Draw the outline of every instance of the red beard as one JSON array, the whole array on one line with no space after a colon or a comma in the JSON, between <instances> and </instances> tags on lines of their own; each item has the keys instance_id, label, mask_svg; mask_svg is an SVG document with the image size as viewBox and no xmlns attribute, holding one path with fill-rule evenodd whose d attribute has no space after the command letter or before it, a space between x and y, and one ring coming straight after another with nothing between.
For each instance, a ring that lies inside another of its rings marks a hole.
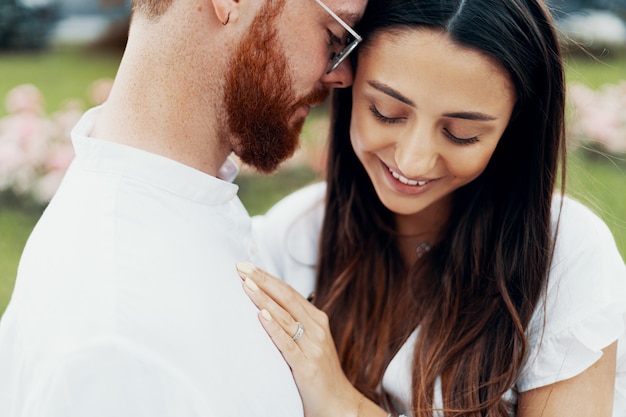
<instances>
[{"instance_id":1,"label":"red beard","mask_svg":"<svg viewBox=\"0 0 626 417\"><path fill-rule=\"evenodd\" d=\"M226 75L225 90L225 101L228 129L237 139L234 146L234 151L243 162L264 173L273 173L283 161L292 156L299 144L299 137L306 118L293 119L294 113L303 106L318 104L324 101L329 93L328 89L317 90L301 100L296 99L286 57L280 47L274 22L284 6L284 0L275 2L268 1L255 18L248 34L234 51L229 71Z\"/></svg>"}]
</instances>

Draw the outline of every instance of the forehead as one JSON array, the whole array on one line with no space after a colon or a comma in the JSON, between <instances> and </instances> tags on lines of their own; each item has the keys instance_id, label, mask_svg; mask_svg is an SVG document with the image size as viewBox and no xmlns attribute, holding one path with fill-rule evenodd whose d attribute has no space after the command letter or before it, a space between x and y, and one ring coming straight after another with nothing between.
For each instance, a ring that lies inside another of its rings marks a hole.
<instances>
[{"instance_id":1,"label":"forehead","mask_svg":"<svg viewBox=\"0 0 626 417\"><path fill-rule=\"evenodd\" d=\"M362 16L368 0L323 0L321 1L343 20L347 23L352 26L356 25ZM321 7L313 0L297 0L300 1L312 1L317 7Z\"/></svg>"},{"instance_id":2,"label":"forehead","mask_svg":"<svg viewBox=\"0 0 626 417\"><path fill-rule=\"evenodd\" d=\"M283 11L283 16L291 23L304 27L309 23L320 22L327 23L334 22L333 17L323 9L321 5L314 0L288 0ZM362 17L367 1L368 0L320 0L325 5L349 25L354 26Z\"/></svg>"},{"instance_id":3,"label":"forehead","mask_svg":"<svg viewBox=\"0 0 626 417\"><path fill-rule=\"evenodd\" d=\"M445 33L427 29L415 29L402 31L386 32L373 36L368 46L360 53L356 71L357 80L381 82L390 86L418 104L458 110L456 107L485 107L492 110L500 107L509 107L515 100L515 90L508 71L493 58L480 51L456 44Z\"/></svg>"}]
</instances>

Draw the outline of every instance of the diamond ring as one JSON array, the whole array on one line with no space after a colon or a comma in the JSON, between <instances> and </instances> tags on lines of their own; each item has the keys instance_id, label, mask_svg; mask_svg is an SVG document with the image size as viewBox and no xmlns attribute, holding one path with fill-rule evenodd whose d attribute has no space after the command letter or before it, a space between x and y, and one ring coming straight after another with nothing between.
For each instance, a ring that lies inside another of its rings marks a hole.
<instances>
[{"instance_id":1,"label":"diamond ring","mask_svg":"<svg viewBox=\"0 0 626 417\"><path fill-rule=\"evenodd\" d=\"M300 322L296 322L298 328L296 332L292 337L293 342L297 342L301 337L304 332L304 328L302 324Z\"/></svg>"}]
</instances>

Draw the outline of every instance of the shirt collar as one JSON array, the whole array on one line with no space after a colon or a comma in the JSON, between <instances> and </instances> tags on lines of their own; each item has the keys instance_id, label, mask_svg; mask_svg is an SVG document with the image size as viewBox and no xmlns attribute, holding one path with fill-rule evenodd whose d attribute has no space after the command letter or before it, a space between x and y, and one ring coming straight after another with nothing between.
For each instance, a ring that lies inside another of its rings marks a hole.
<instances>
[{"instance_id":1,"label":"shirt collar","mask_svg":"<svg viewBox=\"0 0 626 417\"><path fill-rule=\"evenodd\" d=\"M136 148L104 140L88 137L101 110L101 106L87 111L72 131L72 140L76 154L76 163L86 170L115 174L134 179L160 188L185 198L209 205L222 204L235 198L239 187L232 183L238 172L238 168L235 162L229 158L221 168L217 178L171 159Z\"/></svg>"}]
</instances>

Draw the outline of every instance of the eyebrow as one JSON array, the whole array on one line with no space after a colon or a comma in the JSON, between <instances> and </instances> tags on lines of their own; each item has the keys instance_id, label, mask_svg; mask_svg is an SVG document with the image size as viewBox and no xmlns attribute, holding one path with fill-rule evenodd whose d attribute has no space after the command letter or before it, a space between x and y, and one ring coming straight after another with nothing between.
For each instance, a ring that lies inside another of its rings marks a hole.
<instances>
[{"instance_id":1,"label":"eyebrow","mask_svg":"<svg viewBox=\"0 0 626 417\"><path fill-rule=\"evenodd\" d=\"M482 113L476 112L455 112L451 113L446 113L442 116L452 118L458 118L477 121L492 121L496 120L496 117L490 116Z\"/></svg>"},{"instance_id":2,"label":"eyebrow","mask_svg":"<svg viewBox=\"0 0 626 417\"><path fill-rule=\"evenodd\" d=\"M375 89L399 101L412 107L416 107L414 102L386 84L374 81L367 81L368 84ZM453 112L451 113L446 113L442 116L452 118L457 118L476 121L493 121L497 119L495 117L478 112Z\"/></svg>"},{"instance_id":3,"label":"eyebrow","mask_svg":"<svg viewBox=\"0 0 626 417\"><path fill-rule=\"evenodd\" d=\"M376 81L367 81L368 84L375 89L395 99L412 107L416 107L415 103L411 100L400 93L394 89L387 85Z\"/></svg>"}]
</instances>

